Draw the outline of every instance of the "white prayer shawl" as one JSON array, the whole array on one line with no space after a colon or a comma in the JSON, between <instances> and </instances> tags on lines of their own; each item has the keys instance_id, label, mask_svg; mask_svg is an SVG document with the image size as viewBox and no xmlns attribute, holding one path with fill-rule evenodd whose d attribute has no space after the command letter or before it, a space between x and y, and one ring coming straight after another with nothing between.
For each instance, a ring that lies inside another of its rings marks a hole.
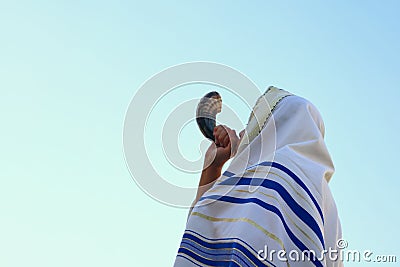
<instances>
[{"instance_id":1,"label":"white prayer shawl","mask_svg":"<svg viewBox=\"0 0 400 267\"><path fill-rule=\"evenodd\" d=\"M188 218L187 224L175 263L174 267L191 266L343 266L342 261L331 259L327 253L321 260L321 253L325 250L339 250L337 242L341 237L341 228L335 203L331 194L328 183L334 171L334 167L324 142L324 125L318 110L308 101L271 86L264 95L270 97L268 101L275 96L282 95L281 99L263 111L267 117L259 135L245 137L240 144L238 152L225 172L195 205ZM254 125L250 128L252 117L246 129L248 134L254 131ZM257 102L253 112L260 112L259 103L262 96ZM317 258L303 258L313 252ZM272 116L268 116L272 109Z\"/></svg>"}]
</instances>

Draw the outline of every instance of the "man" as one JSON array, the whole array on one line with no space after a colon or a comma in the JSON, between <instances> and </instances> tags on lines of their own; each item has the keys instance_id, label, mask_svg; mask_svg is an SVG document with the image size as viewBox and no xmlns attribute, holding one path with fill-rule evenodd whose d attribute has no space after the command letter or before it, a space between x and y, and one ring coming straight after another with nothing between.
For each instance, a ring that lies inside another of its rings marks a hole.
<instances>
[{"instance_id":1,"label":"man","mask_svg":"<svg viewBox=\"0 0 400 267\"><path fill-rule=\"evenodd\" d=\"M328 183L334 171L334 167L324 142L324 124L318 111L309 101L274 87L269 87L265 94L259 98L252 112L246 129L237 137L236 132L225 126L218 126L214 129L215 143L211 144L205 156L204 168L201 176L197 195L189 215L186 228L175 263L175 267L184 266L342 266L337 244L341 237L341 228L335 204L329 188ZM223 165L233 156L232 162L225 172L221 174Z\"/></svg>"}]
</instances>

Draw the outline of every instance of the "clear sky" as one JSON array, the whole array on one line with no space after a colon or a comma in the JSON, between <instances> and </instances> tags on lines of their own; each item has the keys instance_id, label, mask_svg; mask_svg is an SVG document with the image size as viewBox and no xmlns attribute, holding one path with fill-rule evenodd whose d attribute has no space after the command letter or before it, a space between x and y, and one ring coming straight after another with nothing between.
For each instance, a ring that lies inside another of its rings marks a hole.
<instances>
[{"instance_id":1,"label":"clear sky","mask_svg":"<svg viewBox=\"0 0 400 267\"><path fill-rule=\"evenodd\" d=\"M274 85L309 99L318 107L325 121L327 144L335 163L336 171L330 185L338 206L344 234L350 249L369 249L378 254L396 254L400 262L398 222L400 218L398 206L400 182L396 169L399 157L400 22L398 17L400 5L397 1L230 1L0 1L0 163L0 267L105 266L172 266L185 224L187 210L170 207L153 200L137 187L126 168L122 146L122 131L125 112L138 87L151 76L172 65L196 60L217 62L236 68L247 75L262 89ZM346 266L364 266L366 263L347 263ZM390 265L369 263L368 266L396 266ZM190 182L197 183L195 176Z\"/></svg>"}]
</instances>

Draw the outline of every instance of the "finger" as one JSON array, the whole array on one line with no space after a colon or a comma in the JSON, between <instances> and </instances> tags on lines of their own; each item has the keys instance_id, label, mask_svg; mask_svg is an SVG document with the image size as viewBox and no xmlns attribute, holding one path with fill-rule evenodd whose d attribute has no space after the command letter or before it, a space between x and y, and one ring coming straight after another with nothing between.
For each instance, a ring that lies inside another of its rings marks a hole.
<instances>
[{"instance_id":1,"label":"finger","mask_svg":"<svg viewBox=\"0 0 400 267\"><path fill-rule=\"evenodd\" d=\"M236 134L235 131L228 128L226 134L226 136L224 138L224 145L227 146L229 142L231 142L232 135L233 136L237 135Z\"/></svg>"},{"instance_id":2,"label":"finger","mask_svg":"<svg viewBox=\"0 0 400 267\"><path fill-rule=\"evenodd\" d=\"M223 149L225 156L225 157L230 158L232 157L231 146L231 142L228 142L228 145L225 147Z\"/></svg>"},{"instance_id":3,"label":"finger","mask_svg":"<svg viewBox=\"0 0 400 267\"><path fill-rule=\"evenodd\" d=\"M223 125L217 125L214 129L214 131L215 133L221 130L222 126Z\"/></svg>"},{"instance_id":4,"label":"finger","mask_svg":"<svg viewBox=\"0 0 400 267\"><path fill-rule=\"evenodd\" d=\"M215 133L214 131L215 135L219 135L224 132L225 129L224 128L222 125L219 125L215 127Z\"/></svg>"},{"instance_id":5,"label":"finger","mask_svg":"<svg viewBox=\"0 0 400 267\"><path fill-rule=\"evenodd\" d=\"M223 137L225 138L221 140L224 140L222 142L224 146L224 147L228 146L230 138L228 134L227 134Z\"/></svg>"},{"instance_id":6,"label":"finger","mask_svg":"<svg viewBox=\"0 0 400 267\"><path fill-rule=\"evenodd\" d=\"M225 132L223 132L220 134L218 136L219 143L223 145L224 146L226 146L226 142L224 141L227 136L229 138L228 134L225 130Z\"/></svg>"},{"instance_id":7,"label":"finger","mask_svg":"<svg viewBox=\"0 0 400 267\"><path fill-rule=\"evenodd\" d=\"M240 140L238 136L237 135L235 130L230 130L229 133L229 138L230 138L229 140L231 145L232 153L231 151L232 155L232 156L236 154L238 145Z\"/></svg>"},{"instance_id":8,"label":"finger","mask_svg":"<svg viewBox=\"0 0 400 267\"><path fill-rule=\"evenodd\" d=\"M220 142L219 141L219 137L218 139L219 135L219 132L220 134L221 128L223 126L217 125L219 126L214 127L213 133L215 141L215 142L218 146Z\"/></svg>"},{"instance_id":9,"label":"finger","mask_svg":"<svg viewBox=\"0 0 400 267\"><path fill-rule=\"evenodd\" d=\"M218 136L219 135L215 135L214 139L214 143L218 146L220 146L220 142Z\"/></svg>"},{"instance_id":10,"label":"finger","mask_svg":"<svg viewBox=\"0 0 400 267\"><path fill-rule=\"evenodd\" d=\"M219 145L219 138L218 138L221 126L219 125L215 127L214 128L213 133L215 141L215 144L218 145Z\"/></svg>"},{"instance_id":11,"label":"finger","mask_svg":"<svg viewBox=\"0 0 400 267\"><path fill-rule=\"evenodd\" d=\"M219 125L220 127L219 126L218 131L223 132L227 132L231 130L228 126L224 125Z\"/></svg>"},{"instance_id":12,"label":"finger","mask_svg":"<svg viewBox=\"0 0 400 267\"><path fill-rule=\"evenodd\" d=\"M217 128L215 133L214 136L215 134L215 139L218 140L218 144L220 145L224 145L224 141L223 141L228 134L226 130L223 126L221 126Z\"/></svg>"},{"instance_id":13,"label":"finger","mask_svg":"<svg viewBox=\"0 0 400 267\"><path fill-rule=\"evenodd\" d=\"M220 125L216 125L213 130L214 130L215 133L221 126L222 125Z\"/></svg>"}]
</instances>

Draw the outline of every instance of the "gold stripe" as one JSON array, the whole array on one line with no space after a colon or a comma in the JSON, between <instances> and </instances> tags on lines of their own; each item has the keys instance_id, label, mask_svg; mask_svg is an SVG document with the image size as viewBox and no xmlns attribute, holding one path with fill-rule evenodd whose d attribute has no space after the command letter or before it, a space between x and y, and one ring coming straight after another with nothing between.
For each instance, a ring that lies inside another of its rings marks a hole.
<instances>
[{"instance_id":1,"label":"gold stripe","mask_svg":"<svg viewBox=\"0 0 400 267\"><path fill-rule=\"evenodd\" d=\"M305 232L298 226L284 209L282 209L282 210L285 215L298 230L305 236L314 244L316 248L319 248L318 244ZM271 198L275 200L280 204L281 204L281 201L275 197L271 195L265 193L258 190L253 191L253 192L245 190L241 190L237 189L239 190L234 190L234 191L247 193L252 194L258 191L259 191L259 193L267 197ZM281 206L283 206L282 204Z\"/></svg>"},{"instance_id":2,"label":"gold stripe","mask_svg":"<svg viewBox=\"0 0 400 267\"><path fill-rule=\"evenodd\" d=\"M319 191L316 185L310 180L309 179L310 184L314 187L315 191L318 195L320 199L322 199L322 195ZM304 177L307 177L304 173L299 167L298 169L299 173L300 171Z\"/></svg>"},{"instance_id":3,"label":"gold stripe","mask_svg":"<svg viewBox=\"0 0 400 267\"><path fill-rule=\"evenodd\" d=\"M217 192L221 190L221 188L216 188L214 189L206 191L208 192ZM228 191L228 192L232 191L232 189Z\"/></svg>"},{"instance_id":4,"label":"gold stripe","mask_svg":"<svg viewBox=\"0 0 400 267\"><path fill-rule=\"evenodd\" d=\"M254 172L258 171L265 172L268 174L270 173L277 176L285 181L297 195L301 198L307 203L311 210L318 212L318 211L315 206L311 204L312 203L300 193L298 191L286 178L274 172L260 169L249 169L245 171L256 173ZM217 188L210 190L207 191L210 192L217 192L222 189L217 187L223 185L217 185L216 184ZM225 193L228 193L233 190L229 190ZM262 167L264 167L263 165Z\"/></svg>"},{"instance_id":5,"label":"gold stripe","mask_svg":"<svg viewBox=\"0 0 400 267\"><path fill-rule=\"evenodd\" d=\"M277 176L282 179L291 187L293 191L307 203L312 210L317 211L316 207L311 204L311 202L305 198L302 194L300 194L288 180L282 176L276 173L275 172L257 169L250 169L245 171L253 172L254 173L259 171L264 172L266 172L268 174L270 173Z\"/></svg>"},{"instance_id":6,"label":"gold stripe","mask_svg":"<svg viewBox=\"0 0 400 267\"><path fill-rule=\"evenodd\" d=\"M191 215L200 217L201 218L214 222L221 222L219 221L228 222L236 222L240 221L248 223L264 233L266 235L278 243L282 249L286 252L286 250L282 241L276 236L252 220L247 218L240 217L242 218L219 218L210 216L197 212L193 212ZM287 261L287 266L289 267L290 266L288 262Z\"/></svg>"}]
</instances>

